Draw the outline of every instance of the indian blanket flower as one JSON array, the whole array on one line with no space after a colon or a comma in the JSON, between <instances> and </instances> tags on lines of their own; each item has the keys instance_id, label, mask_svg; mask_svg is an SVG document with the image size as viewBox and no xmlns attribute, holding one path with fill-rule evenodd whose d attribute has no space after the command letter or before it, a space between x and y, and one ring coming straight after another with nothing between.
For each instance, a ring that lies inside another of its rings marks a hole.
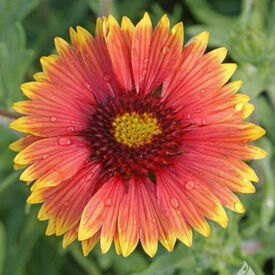
<instances>
[{"instance_id":1,"label":"indian blanket flower","mask_svg":"<svg viewBox=\"0 0 275 275\"><path fill-rule=\"evenodd\" d=\"M263 129L249 122L243 122L252 112L254 107L250 104L248 95L236 94L241 85L241 80L227 83L236 68L236 64L222 63L226 56L226 48L221 48L205 53L208 40L208 31L199 34L183 46L183 24L179 23L170 29L169 19L165 14L154 29L146 12L135 27L127 17L123 17L121 25L111 16L97 19L95 37L81 27L70 28L71 45L60 38L54 39L57 53L41 59L43 71L33 75L36 81L22 84L22 91L30 100L14 103L14 109L25 115L11 123L10 127L28 134L12 144L11 149L19 152L15 158L15 169L26 168L19 179L30 184L31 195L27 198L27 203L43 203L38 215L38 220L49 220L45 235L63 235L63 247L67 246L77 238L82 244L83 254L87 255L99 240L102 252L106 254L113 242L117 253L127 257L140 242L145 252L152 257L156 253L159 241L170 252L178 239L188 246L192 246L192 228L204 236L209 236L210 230L206 217L226 228L228 220L223 206L241 214L245 210L235 193L251 193L255 191L251 181L258 181L256 174L243 160L260 159L266 155L263 150L247 143L255 140L265 133Z\"/></svg>"}]
</instances>

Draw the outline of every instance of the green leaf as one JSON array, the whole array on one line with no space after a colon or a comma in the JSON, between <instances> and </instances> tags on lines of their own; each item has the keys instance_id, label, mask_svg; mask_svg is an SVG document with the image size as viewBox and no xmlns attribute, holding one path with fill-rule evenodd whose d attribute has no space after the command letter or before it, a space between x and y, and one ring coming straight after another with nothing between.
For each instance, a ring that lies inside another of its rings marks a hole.
<instances>
[{"instance_id":1,"label":"green leaf","mask_svg":"<svg viewBox=\"0 0 275 275\"><path fill-rule=\"evenodd\" d=\"M239 271L236 275L255 275L255 274L251 268L245 260L243 264L243 265Z\"/></svg>"},{"instance_id":2,"label":"green leaf","mask_svg":"<svg viewBox=\"0 0 275 275\"><path fill-rule=\"evenodd\" d=\"M79 244L77 243L72 243L69 248L68 248L72 256L76 261L87 273L87 274L94 275L100 275L102 274L95 261L91 258L85 258L82 253L79 247Z\"/></svg>"},{"instance_id":3,"label":"green leaf","mask_svg":"<svg viewBox=\"0 0 275 275\"><path fill-rule=\"evenodd\" d=\"M220 47L222 46L228 48L229 46L229 35L232 28L228 31L223 28L218 27L220 26L196 25L192 25L194 26L187 27L186 31L188 36L191 37L195 36L202 32L207 31L210 33L208 46L212 47Z\"/></svg>"},{"instance_id":4,"label":"green leaf","mask_svg":"<svg viewBox=\"0 0 275 275\"><path fill-rule=\"evenodd\" d=\"M187 247L183 245L178 245L178 246L173 252L162 255L155 259L149 267L149 268L142 272L135 273L132 275L166 275L171 274L176 270L180 268L180 269L187 270L194 269L196 264L195 258L194 257L191 252L190 248Z\"/></svg>"},{"instance_id":5,"label":"green leaf","mask_svg":"<svg viewBox=\"0 0 275 275\"><path fill-rule=\"evenodd\" d=\"M0 61L1 59L0 68L0 101L2 106L6 107L10 107L14 101L22 99L23 97L20 91L19 87L23 80L28 67L34 56L33 51L25 49L24 45L25 43L25 39L24 32L22 28L21 24L17 23L17 24L10 28L10 32L5 35L4 41L0 42Z\"/></svg>"},{"instance_id":6,"label":"green leaf","mask_svg":"<svg viewBox=\"0 0 275 275\"><path fill-rule=\"evenodd\" d=\"M4 274L3 272L4 268L4 264L6 255L5 250L6 252L6 237L5 228L2 222L0 222L0 275Z\"/></svg>"},{"instance_id":7,"label":"green leaf","mask_svg":"<svg viewBox=\"0 0 275 275\"><path fill-rule=\"evenodd\" d=\"M257 118L263 127L267 130L267 134L266 134L271 140L274 145L275 143L275 125L274 108L268 101L268 100L265 96L261 96L255 101L256 105L256 109L258 118Z\"/></svg>"},{"instance_id":8,"label":"green leaf","mask_svg":"<svg viewBox=\"0 0 275 275\"><path fill-rule=\"evenodd\" d=\"M37 6L40 1L41 0L1 0L0 3L0 41L4 32L10 32L10 28L13 27L14 23L22 21L27 14L33 9Z\"/></svg>"},{"instance_id":9,"label":"green leaf","mask_svg":"<svg viewBox=\"0 0 275 275\"><path fill-rule=\"evenodd\" d=\"M231 26L236 23L237 19L237 17L223 15L215 11L207 1L203 0L183 0L185 4L187 4L193 15L197 18L199 22L204 23L208 25L220 26L222 28L228 28L228 26Z\"/></svg>"},{"instance_id":10,"label":"green leaf","mask_svg":"<svg viewBox=\"0 0 275 275\"><path fill-rule=\"evenodd\" d=\"M0 85L0 103L2 107L9 108L13 102L21 99L22 97L19 86L23 80L27 70L34 55L32 50L26 50L26 40L24 30L20 22L39 2L39 0L2 0L0 8Z\"/></svg>"},{"instance_id":11,"label":"green leaf","mask_svg":"<svg viewBox=\"0 0 275 275\"><path fill-rule=\"evenodd\" d=\"M275 213L275 186L274 175L273 171L271 167L272 145L268 139L266 138L262 138L259 142L259 144L263 149L267 151L268 155L268 156L259 162L259 164L262 169L263 174L264 178L263 189L264 187L264 197L262 201L261 212L261 226L266 232L269 228L270 223Z\"/></svg>"}]
</instances>

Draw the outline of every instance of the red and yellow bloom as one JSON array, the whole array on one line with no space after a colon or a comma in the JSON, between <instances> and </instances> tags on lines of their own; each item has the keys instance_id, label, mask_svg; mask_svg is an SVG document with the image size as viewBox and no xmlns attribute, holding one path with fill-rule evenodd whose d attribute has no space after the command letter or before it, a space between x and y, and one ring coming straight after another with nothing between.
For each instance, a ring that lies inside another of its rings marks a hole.
<instances>
[{"instance_id":1,"label":"red and yellow bloom","mask_svg":"<svg viewBox=\"0 0 275 275\"><path fill-rule=\"evenodd\" d=\"M258 159L265 157L265 151L246 143L256 140L266 132L252 123L242 122L253 112L253 105L248 103L249 97L236 93L242 85L240 81L227 83L236 68L236 64L222 64L226 54L226 48L220 48L205 54L208 38L208 32L201 33L183 47L183 23L176 24L171 30L167 15L163 16L154 31L149 17L146 12L143 18L135 27L127 17L123 17L121 27L112 16L97 20L95 38L83 28L70 29L72 46L60 38L54 39L58 54L40 58L43 71L34 75L36 81L23 84L22 91L31 100L14 103L14 110L26 115L13 122L10 127L29 134L10 145L11 149L19 152L15 158L16 168L26 168L19 179L31 184L31 193L27 203L43 203L38 216L39 220L49 220L46 234L64 235L63 242L64 248L77 238L82 242L83 253L87 255L99 239L103 254L108 251L113 241L117 252L127 256L134 250L139 241L148 255L155 256L159 240L167 250L172 251L177 238L190 247L192 243L192 228L207 237L211 232L206 218L212 219L223 227L227 226L227 217L222 205L236 212L244 213L244 208L234 192L251 193L256 191L250 181L258 181L256 174L243 160Z\"/></svg>"}]
</instances>

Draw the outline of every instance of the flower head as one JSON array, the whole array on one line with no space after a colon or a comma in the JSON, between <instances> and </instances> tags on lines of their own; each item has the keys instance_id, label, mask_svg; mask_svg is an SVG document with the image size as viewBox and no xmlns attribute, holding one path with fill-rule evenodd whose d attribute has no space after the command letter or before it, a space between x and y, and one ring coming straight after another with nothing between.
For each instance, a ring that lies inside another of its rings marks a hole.
<instances>
[{"instance_id":1,"label":"flower head","mask_svg":"<svg viewBox=\"0 0 275 275\"><path fill-rule=\"evenodd\" d=\"M243 160L259 159L265 156L265 151L246 143L256 140L266 132L252 123L242 122L253 112L253 105L248 103L249 97L236 93L242 85L240 81L227 83L236 68L235 64L221 64L226 55L226 48L220 48L205 54L209 33L204 32L195 37L183 47L183 23L176 24L171 30L167 15L163 16L154 31L149 17L147 12L135 27L127 17L123 17L121 27L112 16L97 20L95 38L83 28L70 29L72 46L60 38L54 39L58 54L40 58L43 71L34 75L36 81L22 84L22 91L31 100L14 103L14 110L26 115L11 123L11 128L29 134L10 145L11 149L19 152L15 158L16 168L26 168L19 179L30 183L31 194L27 203L43 203L38 216L39 220L49 220L46 234L64 235L63 240L64 248L77 238L82 242L83 253L87 255L99 239L103 254L107 252L113 241L117 252L127 257L140 242L147 255L155 256L159 240L167 250L172 251L177 238L188 246L192 245L192 228L207 237L211 232L206 218L212 219L223 227L227 226L227 217L222 205L236 212L244 213L244 208L234 192L249 193L256 191L250 181L258 181L256 174Z\"/></svg>"}]
</instances>

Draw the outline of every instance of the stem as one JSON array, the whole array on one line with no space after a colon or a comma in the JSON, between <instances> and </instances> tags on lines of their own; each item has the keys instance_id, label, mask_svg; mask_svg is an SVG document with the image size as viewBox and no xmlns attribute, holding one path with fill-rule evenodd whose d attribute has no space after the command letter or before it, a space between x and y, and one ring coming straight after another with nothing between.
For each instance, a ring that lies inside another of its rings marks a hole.
<instances>
[{"instance_id":1,"label":"stem","mask_svg":"<svg viewBox=\"0 0 275 275\"><path fill-rule=\"evenodd\" d=\"M21 115L11 112L1 109L0 110L0 116L12 119L16 119L22 116L19 116Z\"/></svg>"}]
</instances>

